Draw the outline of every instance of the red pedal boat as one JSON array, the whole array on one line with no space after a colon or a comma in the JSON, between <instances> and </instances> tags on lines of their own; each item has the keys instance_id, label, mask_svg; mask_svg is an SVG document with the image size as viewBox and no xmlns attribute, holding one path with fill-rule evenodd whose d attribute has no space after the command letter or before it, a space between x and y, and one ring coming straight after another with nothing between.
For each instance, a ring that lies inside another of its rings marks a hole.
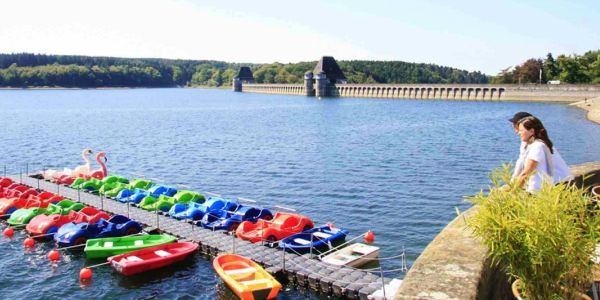
<instances>
[{"instance_id":1,"label":"red pedal boat","mask_svg":"<svg viewBox=\"0 0 600 300\"><path fill-rule=\"evenodd\" d=\"M102 218L107 220L110 219L110 215L95 208L91 207L85 207L78 212L72 211L66 215L39 215L33 218L26 227L26 229L30 235L35 236L49 234L57 232L62 225L72 222L76 224L85 222L90 223L96 223Z\"/></svg>"},{"instance_id":2,"label":"red pedal boat","mask_svg":"<svg viewBox=\"0 0 600 300\"><path fill-rule=\"evenodd\" d=\"M31 193L24 192L21 197L17 198L12 198L12 200L4 201L0 202L0 215L6 215L11 214L18 209L25 208L35 208L33 207L45 208L51 203L57 203L63 199L63 197L49 192L42 192L41 194L35 195ZM23 197L27 193L27 197Z\"/></svg>"},{"instance_id":3,"label":"red pedal boat","mask_svg":"<svg viewBox=\"0 0 600 300\"><path fill-rule=\"evenodd\" d=\"M143 249L131 252L110 257L106 259L116 271L126 276L130 276L135 274L160 268L170 265L183 260L188 256L195 252L198 248L198 244L189 242L180 242L178 243L174 243L161 245Z\"/></svg>"},{"instance_id":4,"label":"red pedal boat","mask_svg":"<svg viewBox=\"0 0 600 300\"><path fill-rule=\"evenodd\" d=\"M313 228L314 225L310 218L302 215L282 212L277 212L271 221L260 219L253 223L249 221L243 221L236 230L236 234L238 238L249 241L253 243L264 241L269 243L273 243L294 234Z\"/></svg>"},{"instance_id":5,"label":"red pedal boat","mask_svg":"<svg viewBox=\"0 0 600 300\"><path fill-rule=\"evenodd\" d=\"M36 200L34 196L38 196L38 192L34 189L28 189L22 192L21 193L22 188L11 190L7 192L7 197L0 199L0 215L5 216L10 214L19 208L24 208L26 204Z\"/></svg>"}]
</instances>

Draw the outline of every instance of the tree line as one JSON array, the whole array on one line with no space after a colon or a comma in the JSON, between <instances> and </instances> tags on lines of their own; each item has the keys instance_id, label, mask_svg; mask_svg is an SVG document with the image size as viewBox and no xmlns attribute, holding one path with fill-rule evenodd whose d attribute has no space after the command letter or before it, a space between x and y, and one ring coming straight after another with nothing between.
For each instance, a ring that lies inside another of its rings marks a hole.
<instances>
[{"instance_id":1,"label":"tree line","mask_svg":"<svg viewBox=\"0 0 600 300\"><path fill-rule=\"evenodd\" d=\"M257 83L303 83L304 72L314 69L317 61L284 64L280 63L264 64L244 64L205 60L145 59L37 54L25 53L0 54L0 87L164 87L187 86L229 86L241 66L249 66L252 70ZM464 70L431 64L421 64L396 61L339 61L339 65L346 76L348 83L488 83L489 77L479 72L469 72Z\"/></svg>"},{"instance_id":2,"label":"tree line","mask_svg":"<svg viewBox=\"0 0 600 300\"><path fill-rule=\"evenodd\" d=\"M575 84L600 84L600 50L586 52L582 55L567 55L561 54L555 59L551 53L548 53L545 59L537 58L531 58L519 65L502 70L498 75L492 78L491 82L503 84L510 83L518 83L522 84L533 83L546 83L550 81Z\"/></svg>"}]
</instances>

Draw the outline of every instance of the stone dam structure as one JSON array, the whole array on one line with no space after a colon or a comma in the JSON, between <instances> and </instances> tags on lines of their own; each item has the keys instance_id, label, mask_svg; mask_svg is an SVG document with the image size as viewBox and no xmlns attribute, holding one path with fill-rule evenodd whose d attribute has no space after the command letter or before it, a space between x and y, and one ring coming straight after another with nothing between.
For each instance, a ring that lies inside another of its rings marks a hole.
<instances>
[{"instance_id":1,"label":"stone dam structure","mask_svg":"<svg viewBox=\"0 0 600 300\"><path fill-rule=\"evenodd\" d=\"M442 100L500 101L550 101L569 102L578 101L600 97L600 85L580 85L562 84L558 85L536 84L409 84L348 84L342 71L333 57L323 56L313 70L305 73L304 78L304 84L256 84L252 72L249 67L242 67L232 83L233 91L240 92L293 95L322 98L327 97L350 97L373 98L407 99Z\"/></svg>"}]
</instances>

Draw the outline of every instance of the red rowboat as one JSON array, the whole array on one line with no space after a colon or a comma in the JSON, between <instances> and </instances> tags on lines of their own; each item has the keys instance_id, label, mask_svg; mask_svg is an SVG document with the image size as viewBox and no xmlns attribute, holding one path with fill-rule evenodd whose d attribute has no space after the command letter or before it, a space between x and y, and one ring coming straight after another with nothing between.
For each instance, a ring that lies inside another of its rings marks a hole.
<instances>
[{"instance_id":1,"label":"red rowboat","mask_svg":"<svg viewBox=\"0 0 600 300\"><path fill-rule=\"evenodd\" d=\"M160 268L170 265L183 260L188 256L196 251L198 247L198 244L189 242L180 242L178 243L174 243L161 245L143 249L131 252L110 257L107 260L116 271L126 276L130 276L135 274Z\"/></svg>"}]
</instances>

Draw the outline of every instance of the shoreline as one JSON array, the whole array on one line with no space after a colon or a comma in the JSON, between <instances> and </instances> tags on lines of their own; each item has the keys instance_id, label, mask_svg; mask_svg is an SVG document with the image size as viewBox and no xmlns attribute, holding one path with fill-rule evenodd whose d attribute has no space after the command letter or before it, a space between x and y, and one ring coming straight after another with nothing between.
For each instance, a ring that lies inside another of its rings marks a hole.
<instances>
[{"instance_id":1,"label":"shoreline","mask_svg":"<svg viewBox=\"0 0 600 300\"><path fill-rule=\"evenodd\" d=\"M591 121L600 125L600 97L596 97L598 98L589 99L582 101L576 102L569 104L569 105L577 107L586 111L587 111L587 119Z\"/></svg>"}]
</instances>

